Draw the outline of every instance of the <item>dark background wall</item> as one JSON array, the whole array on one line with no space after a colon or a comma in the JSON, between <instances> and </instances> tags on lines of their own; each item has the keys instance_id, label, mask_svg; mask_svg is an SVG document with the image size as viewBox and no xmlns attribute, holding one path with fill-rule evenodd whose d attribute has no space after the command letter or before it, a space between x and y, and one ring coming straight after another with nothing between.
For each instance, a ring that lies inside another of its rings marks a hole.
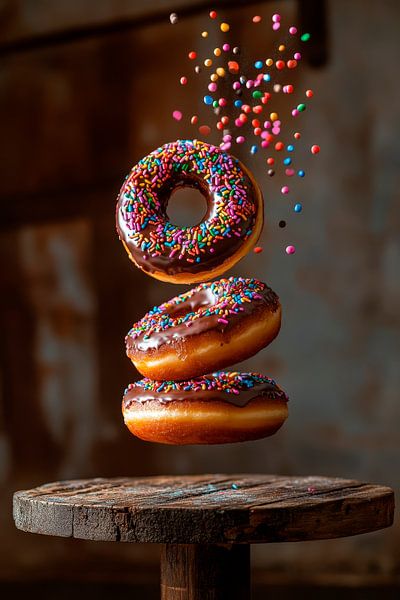
<instances>
[{"instance_id":1,"label":"dark background wall","mask_svg":"<svg viewBox=\"0 0 400 600\"><path fill-rule=\"evenodd\" d=\"M186 64L185 56L208 23L208 2L169 2L4 0L0 5L0 273L0 486L0 583L53 595L52 581L62 582L66 594L77 580L89 594L91 581L156 586L158 547L94 543L36 537L15 531L11 517L11 494L15 490L62 478L223 471L337 475L399 486L400 291L399 272L400 240L399 164L400 88L398 73L400 4L395 0L335 0L308 2L217 3L242 46L266 56L271 43L270 28L254 30L250 17L260 13L267 23L277 9L288 23L304 19L315 34L308 61L295 73L296 85L315 90L312 108L303 118L304 138L323 147L317 161L305 153L303 157L307 175L299 189L305 209L300 217L294 217L280 199L281 179L267 180L265 164L238 147L234 152L253 169L264 191L269 224L263 235L264 254L247 256L233 272L266 280L280 294L284 310L283 331L273 345L242 365L275 376L291 397L289 421L272 439L232 446L175 448L148 444L132 438L122 424L119 399L126 384L138 376L124 355L123 335L149 307L182 290L150 279L131 266L114 230L114 201L123 178L136 161L162 143L197 134L169 116L177 103L188 112L202 111L203 87L195 82L185 93L176 82ZM351 587L350 597L356 597L356 588L392 591L399 582L399 527L390 530L346 540L256 547L252 555L257 582L310 587L323 598L330 596L317 585ZM167 15L174 9L181 16L179 25L171 26ZM288 242L298 247L296 255L287 258L283 250ZM325 4L327 21L324 36L320 10ZM279 218L288 218L285 231L276 227Z\"/></svg>"}]
</instances>

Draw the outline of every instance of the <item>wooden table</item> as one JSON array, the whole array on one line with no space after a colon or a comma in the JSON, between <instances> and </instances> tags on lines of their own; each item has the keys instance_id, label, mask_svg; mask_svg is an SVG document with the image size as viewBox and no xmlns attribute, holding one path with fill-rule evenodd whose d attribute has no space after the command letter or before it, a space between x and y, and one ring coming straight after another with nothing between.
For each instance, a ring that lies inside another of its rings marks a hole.
<instances>
[{"instance_id":1,"label":"wooden table","mask_svg":"<svg viewBox=\"0 0 400 600\"><path fill-rule=\"evenodd\" d=\"M14 517L17 528L33 533L93 540L144 543L152 542L162 544L161 563L161 599L166 600L244 600L250 598L250 544L324 539L362 534L390 526L393 520L394 496L391 488L344 479L317 477L291 477L260 475L215 475L81 480L51 483L30 490L17 492L14 496Z\"/></svg>"}]
</instances>

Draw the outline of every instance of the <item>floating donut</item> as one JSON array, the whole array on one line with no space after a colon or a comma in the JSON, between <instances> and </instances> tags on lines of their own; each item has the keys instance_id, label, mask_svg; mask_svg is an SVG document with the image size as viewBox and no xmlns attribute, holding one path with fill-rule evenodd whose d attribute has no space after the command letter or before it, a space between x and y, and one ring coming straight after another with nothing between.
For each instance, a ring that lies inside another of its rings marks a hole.
<instances>
[{"instance_id":1,"label":"floating donut","mask_svg":"<svg viewBox=\"0 0 400 600\"><path fill-rule=\"evenodd\" d=\"M278 297L266 284L254 279L246 279L238 277L228 278L202 284L154 308L132 327L126 338L126 348L128 356L142 375L154 379L167 380L174 379L181 380L212 372L241 361L253 355L272 341L279 332L281 320L281 309Z\"/></svg>"},{"instance_id":2,"label":"floating donut","mask_svg":"<svg viewBox=\"0 0 400 600\"><path fill-rule=\"evenodd\" d=\"M118 199L116 217L118 234L132 261L145 272L159 280L177 283L196 283L220 276L247 254L260 235L263 224L263 200L261 192L249 171L235 158L215 146L196 140L179 140L160 147L141 160L132 170L122 186ZM197 188L207 200L207 212L201 222L195 226L180 228L170 222L166 212L169 199L175 190L184 187Z\"/></svg>"},{"instance_id":3,"label":"floating donut","mask_svg":"<svg viewBox=\"0 0 400 600\"><path fill-rule=\"evenodd\" d=\"M218 372L213 374L186 381L156 381L145 379L129 385L124 395L122 406L124 421L131 433L144 440L168 444L217 444L253 440L271 435L279 429L287 417L287 396L272 379L255 373Z\"/></svg>"}]
</instances>

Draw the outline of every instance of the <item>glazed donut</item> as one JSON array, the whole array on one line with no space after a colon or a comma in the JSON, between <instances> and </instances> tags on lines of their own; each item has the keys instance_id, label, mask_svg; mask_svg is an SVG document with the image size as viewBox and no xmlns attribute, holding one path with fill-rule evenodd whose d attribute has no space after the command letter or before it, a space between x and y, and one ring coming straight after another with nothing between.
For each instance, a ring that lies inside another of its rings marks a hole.
<instances>
[{"instance_id":1,"label":"glazed donut","mask_svg":"<svg viewBox=\"0 0 400 600\"><path fill-rule=\"evenodd\" d=\"M132 170L122 186L118 199L116 213L117 231L131 260L146 273L160 280L177 283L196 283L220 276L247 254L260 235L263 224L263 198L259 188L249 171L235 158L215 146L196 140L179 140L160 147L141 160ZM168 219L166 211L169 199L175 190L184 187L197 188L207 200L207 212L201 222L195 226L180 228L172 224Z\"/></svg>"},{"instance_id":2,"label":"glazed donut","mask_svg":"<svg viewBox=\"0 0 400 600\"><path fill-rule=\"evenodd\" d=\"M246 279L239 277L230 278L202 284L154 308L132 327L126 338L126 353L141 374L152 379L168 380L175 379L179 380L191 378L220 369L241 361L255 354L273 340L279 332L281 320L281 309L278 297L266 284L254 279Z\"/></svg>"},{"instance_id":3,"label":"glazed donut","mask_svg":"<svg viewBox=\"0 0 400 600\"><path fill-rule=\"evenodd\" d=\"M149 441L175 445L194 444L215 444L237 442L257 439L271 435L279 429L287 417L287 396L272 379L255 373L218 372L203 377L186 381L156 381L145 379L130 385L125 392L122 404L122 409L125 423L130 431L139 438Z\"/></svg>"}]
</instances>

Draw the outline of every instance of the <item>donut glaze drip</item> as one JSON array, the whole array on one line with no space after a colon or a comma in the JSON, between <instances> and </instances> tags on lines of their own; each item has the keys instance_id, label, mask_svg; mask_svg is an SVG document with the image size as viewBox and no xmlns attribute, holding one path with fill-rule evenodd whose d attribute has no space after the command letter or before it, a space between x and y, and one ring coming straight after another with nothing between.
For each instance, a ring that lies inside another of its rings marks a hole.
<instances>
[{"instance_id":1,"label":"donut glaze drip","mask_svg":"<svg viewBox=\"0 0 400 600\"><path fill-rule=\"evenodd\" d=\"M279 388L275 381L265 376L255 373L226 372L220 371L215 373L186 381L156 381L146 378L128 386L124 393L123 403L125 410L134 402L142 403L154 400L163 403L174 401L218 401L230 403L238 407L243 407L253 399L262 396L268 399L274 399L288 402L288 398L284 391Z\"/></svg>"},{"instance_id":2,"label":"donut glaze drip","mask_svg":"<svg viewBox=\"0 0 400 600\"><path fill-rule=\"evenodd\" d=\"M255 279L247 279L239 277L222 278L214 282L200 284L186 293L182 294L151 310L139 321L132 328L126 338L127 352L138 350L144 352L156 349L165 344L210 330L225 331L232 327L245 315L250 315L261 308L269 307L272 313L279 309L279 298L266 284Z\"/></svg>"},{"instance_id":3,"label":"donut glaze drip","mask_svg":"<svg viewBox=\"0 0 400 600\"><path fill-rule=\"evenodd\" d=\"M217 147L197 140L179 140L160 147L141 160L132 170L122 186L118 200L116 217L118 233L133 261L147 273L163 272L170 276L182 273L198 273L212 270L222 264L238 250L252 233L255 227L258 207L255 197L255 187L237 159ZM172 192L180 187L196 187L206 197L208 209L204 219L193 227L179 228L168 220L166 209Z\"/></svg>"}]
</instances>

